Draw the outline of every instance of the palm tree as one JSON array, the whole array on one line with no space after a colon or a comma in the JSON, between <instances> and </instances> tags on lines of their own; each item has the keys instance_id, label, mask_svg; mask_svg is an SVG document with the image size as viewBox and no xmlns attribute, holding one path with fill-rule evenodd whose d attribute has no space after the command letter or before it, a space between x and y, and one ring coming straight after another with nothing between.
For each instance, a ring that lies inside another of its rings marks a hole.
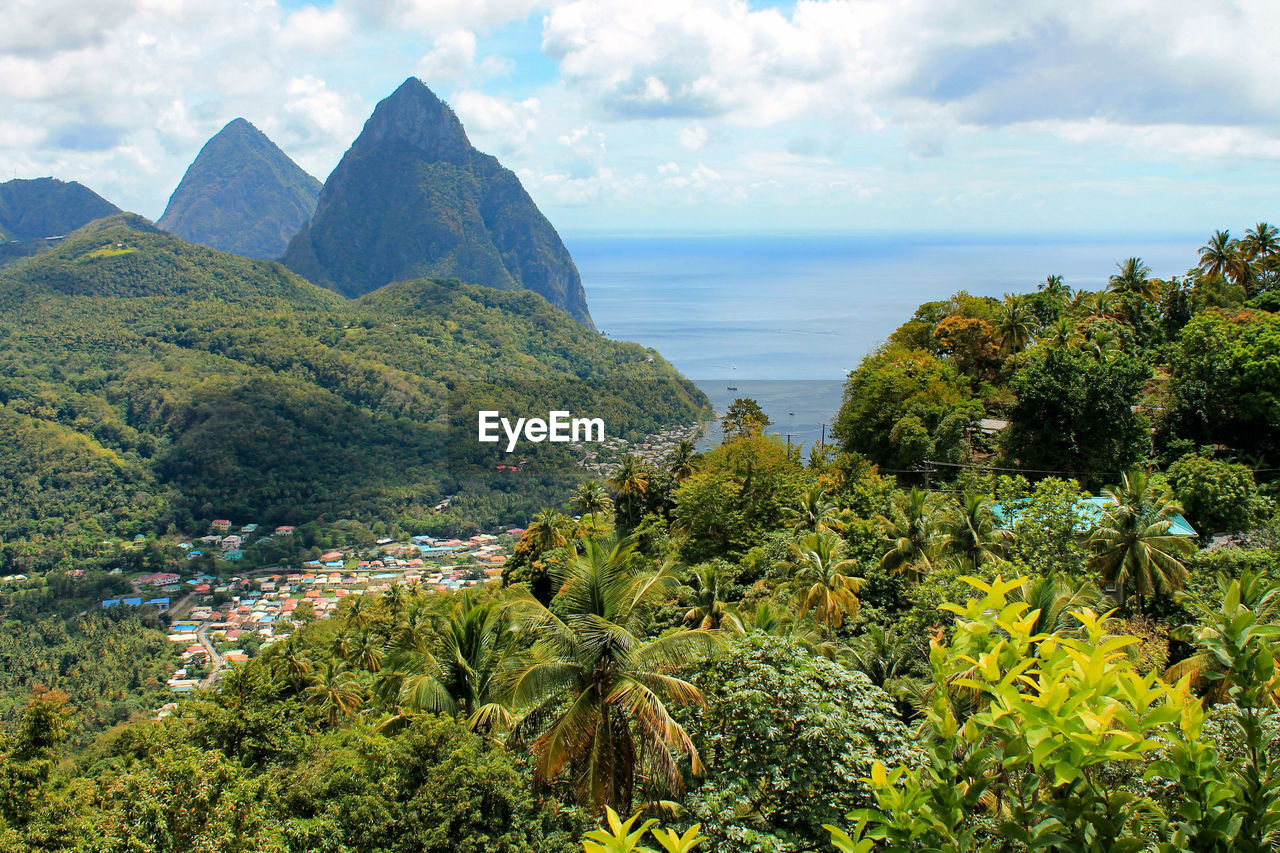
<instances>
[{"instance_id":1,"label":"palm tree","mask_svg":"<svg viewBox=\"0 0 1280 853\"><path fill-rule=\"evenodd\" d=\"M865 633L854 640L841 656L841 660L849 667L866 675L871 682L895 697L918 693L923 689L925 680L912 674L915 665L923 659L927 658L927 654L903 637L897 635L893 630L872 624Z\"/></svg>"},{"instance_id":2,"label":"palm tree","mask_svg":"<svg viewBox=\"0 0 1280 853\"><path fill-rule=\"evenodd\" d=\"M689 587L692 594L692 605L684 617L684 622L698 628L711 630L728 629L740 633L745 629L740 619L722 599L725 587L729 585L722 567L716 563L706 563L694 569L692 582Z\"/></svg>"},{"instance_id":3,"label":"palm tree","mask_svg":"<svg viewBox=\"0 0 1280 853\"><path fill-rule=\"evenodd\" d=\"M1042 340L1056 347L1065 348L1070 345L1074 337L1075 329L1066 316L1060 316L1046 330Z\"/></svg>"},{"instance_id":4,"label":"palm tree","mask_svg":"<svg viewBox=\"0 0 1280 853\"><path fill-rule=\"evenodd\" d=\"M690 441L682 440L675 447L667 459L667 468L677 483L681 483L693 473L695 468L694 461L697 454L695 445Z\"/></svg>"},{"instance_id":5,"label":"palm tree","mask_svg":"<svg viewBox=\"0 0 1280 853\"><path fill-rule=\"evenodd\" d=\"M803 493L798 504L783 510L787 519L792 522L794 531L843 530L846 525L845 520L849 514L848 510L841 508L820 485L815 484Z\"/></svg>"},{"instance_id":6,"label":"palm tree","mask_svg":"<svg viewBox=\"0 0 1280 853\"><path fill-rule=\"evenodd\" d=\"M535 547L537 553L544 553L549 550L568 545L572 539L575 527L573 520L554 509L544 508L531 521L524 535Z\"/></svg>"},{"instance_id":7,"label":"palm tree","mask_svg":"<svg viewBox=\"0 0 1280 853\"><path fill-rule=\"evenodd\" d=\"M650 488L651 476L647 466L639 457L628 455L621 460L620 466L606 482L615 491L615 504L622 512L622 519L627 526L631 526L638 521L637 509L642 506Z\"/></svg>"},{"instance_id":8,"label":"palm tree","mask_svg":"<svg viewBox=\"0 0 1280 853\"><path fill-rule=\"evenodd\" d=\"M268 659L272 671L276 678L283 680L296 693L300 693L306 686L308 678L314 667L314 663L308 655L295 634L273 648Z\"/></svg>"},{"instance_id":9,"label":"palm tree","mask_svg":"<svg viewBox=\"0 0 1280 853\"><path fill-rule=\"evenodd\" d=\"M1028 613L1036 612L1036 618L1032 626L1031 634L1054 634L1070 636L1079 636L1084 625L1071 614L1086 608L1097 611L1101 606L1103 594L1090 582L1076 585L1053 573L1024 581L1021 586L1009 592L1009 601L1024 601L1028 606Z\"/></svg>"},{"instance_id":10,"label":"palm tree","mask_svg":"<svg viewBox=\"0 0 1280 853\"><path fill-rule=\"evenodd\" d=\"M885 537L886 548L879 563L887 571L903 573L918 581L931 569L941 543L940 533L935 513L937 502L934 496L924 490L913 488L909 493L897 493L891 506L889 515L877 515L876 519Z\"/></svg>"},{"instance_id":11,"label":"palm tree","mask_svg":"<svg viewBox=\"0 0 1280 853\"><path fill-rule=\"evenodd\" d=\"M1119 273L1109 278L1108 289L1119 296L1142 300L1150 300L1154 298L1156 285L1150 277L1151 270L1139 257L1131 257L1116 265Z\"/></svg>"},{"instance_id":12,"label":"palm tree","mask_svg":"<svg viewBox=\"0 0 1280 853\"><path fill-rule=\"evenodd\" d=\"M1174 516L1182 510L1168 491L1154 489L1145 470L1136 470L1122 475L1119 486L1102 491L1109 502L1089 532L1088 543L1094 554L1090 561L1090 567L1099 572L1104 584L1116 585L1118 604L1125 605L1125 586L1132 581L1139 598L1139 611L1143 610L1143 598L1149 594L1173 592L1185 584L1187 570L1179 558L1197 550L1190 538L1168 534Z\"/></svg>"},{"instance_id":13,"label":"palm tree","mask_svg":"<svg viewBox=\"0 0 1280 853\"><path fill-rule=\"evenodd\" d=\"M376 632L369 628L364 628L354 638L348 651L348 662L354 666L366 672L375 673L380 670L383 656L383 645L381 639Z\"/></svg>"},{"instance_id":14,"label":"palm tree","mask_svg":"<svg viewBox=\"0 0 1280 853\"><path fill-rule=\"evenodd\" d=\"M996 319L996 330L1000 337L1001 347L1006 354L1014 354L1026 348L1033 338L1037 330L1036 319L1025 298L1014 294L1005 294Z\"/></svg>"},{"instance_id":15,"label":"palm tree","mask_svg":"<svg viewBox=\"0 0 1280 853\"><path fill-rule=\"evenodd\" d=\"M1214 276L1240 284L1247 276L1247 264L1241 252L1239 243L1231 239L1228 231L1216 231L1207 244L1199 250L1199 268L1208 276Z\"/></svg>"},{"instance_id":16,"label":"palm tree","mask_svg":"<svg viewBox=\"0 0 1280 853\"><path fill-rule=\"evenodd\" d=\"M1266 222L1259 222L1254 228L1247 230L1245 238L1239 242L1246 260L1254 271L1250 278L1259 290L1268 288L1271 284L1278 267L1277 260L1280 260L1280 231Z\"/></svg>"},{"instance_id":17,"label":"palm tree","mask_svg":"<svg viewBox=\"0 0 1280 853\"><path fill-rule=\"evenodd\" d=\"M518 638L512 611L498 601L477 602L471 591L462 592L446 617L435 629L405 631L398 636L386 660L377 688L380 696L401 712L427 712L460 714L474 731L489 731L507 727L511 720L510 714L494 697L495 680L509 657Z\"/></svg>"},{"instance_id":18,"label":"palm tree","mask_svg":"<svg viewBox=\"0 0 1280 853\"><path fill-rule=\"evenodd\" d=\"M1254 228L1246 230L1246 236L1240 243L1250 259L1280 254L1280 231L1275 227L1265 222L1259 222Z\"/></svg>"},{"instance_id":19,"label":"palm tree","mask_svg":"<svg viewBox=\"0 0 1280 853\"><path fill-rule=\"evenodd\" d=\"M861 604L856 595L863 583L862 579L851 575L850 571L856 567L856 561L846 558L846 545L839 535L823 530L808 534L792 545L788 566L795 570L794 582L799 600L800 616L813 611L816 622L830 631L842 625L846 614L856 614Z\"/></svg>"},{"instance_id":20,"label":"palm tree","mask_svg":"<svg viewBox=\"0 0 1280 853\"><path fill-rule=\"evenodd\" d=\"M409 600L410 594L407 586L401 582L394 582L391 587L382 598L382 603L391 617L393 624L398 622Z\"/></svg>"},{"instance_id":21,"label":"palm tree","mask_svg":"<svg viewBox=\"0 0 1280 853\"><path fill-rule=\"evenodd\" d=\"M332 660L326 662L311 674L310 685L303 691L303 697L307 704L317 708L325 714L330 726L335 726L342 715L353 716L362 706L364 699L364 692L357 679L341 662Z\"/></svg>"},{"instance_id":22,"label":"palm tree","mask_svg":"<svg viewBox=\"0 0 1280 853\"><path fill-rule=\"evenodd\" d=\"M1038 290L1048 296L1058 305L1065 305L1072 299L1072 289L1064 283L1062 275L1049 275L1043 283L1038 286Z\"/></svg>"},{"instance_id":23,"label":"palm tree","mask_svg":"<svg viewBox=\"0 0 1280 853\"><path fill-rule=\"evenodd\" d=\"M1011 531L1000 527L993 512L990 500L982 494L963 494L944 516L941 527L944 538L943 552L959 559L968 570L975 570L988 562L998 559L1003 555L1005 547L1012 538Z\"/></svg>"},{"instance_id":24,"label":"palm tree","mask_svg":"<svg viewBox=\"0 0 1280 853\"><path fill-rule=\"evenodd\" d=\"M590 516L592 526L595 526L597 512L609 510L612 506L612 502L603 486L595 480L590 479L581 483L570 499L570 506L581 514Z\"/></svg>"},{"instance_id":25,"label":"palm tree","mask_svg":"<svg viewBox=\"0 0 1280 853\"><path fill-rule=\"evenodd\" d=\"M544 785L566 775L580 802L600 811L605 806L629 810L637 775L654 785L678 792L684 783L677 759L682 752L689 755L693 774L702 774L702 765L692 740L668 710L667 703L700 704L704 698L694 685L669 673L689 664L717 643L713 631L682 629L651 640L643 634L648 610L672 591L676 580L668 571L645 572L634 557L634 543L628 540L611 543L589 540L564 570L552 612L525 593L521 597L528 625L536 639L504 678L502 694L515 706L533 706L515 728L516 739L537 734L531 744L537 781Z\"/></svg>"}]
</instances>

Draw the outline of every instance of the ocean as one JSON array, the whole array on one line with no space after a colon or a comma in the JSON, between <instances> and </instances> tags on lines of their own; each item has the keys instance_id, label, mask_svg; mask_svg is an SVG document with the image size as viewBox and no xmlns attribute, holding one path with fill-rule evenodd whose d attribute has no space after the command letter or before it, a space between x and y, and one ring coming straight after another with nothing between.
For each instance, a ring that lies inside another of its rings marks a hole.
<instances>
[{"instance_id":1,"label":"ocean","mask_svg":"<svg viewBox=\"0 0 1280 853\"><path fill-rule=\"evenodd\" d=\"M959 290L990 296L1031 291L1050 274L1060 274L1072 288L1100 289L1125 257L1140 256L1158 278L1183 273L1193 264L1207 234L1023 235L892 233L888 234L679 236L576 234L564 238L579 268L595 325L609 337L653 347L708 394L718 414L738 395L757 399L775 424L769 430L804 445L816 442L839 408L844 377L924 301L944 299Z\"/></svg>"}]
</instances>

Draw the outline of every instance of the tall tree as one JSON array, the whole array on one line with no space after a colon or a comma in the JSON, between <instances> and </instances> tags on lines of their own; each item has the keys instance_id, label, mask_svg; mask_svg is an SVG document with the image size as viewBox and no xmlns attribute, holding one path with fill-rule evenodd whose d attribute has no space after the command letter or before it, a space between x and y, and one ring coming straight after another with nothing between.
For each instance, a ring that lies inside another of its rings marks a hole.
<instances>
[{"instance_id":1,"label":"tall tree","mask_svg":"<svg viewBox=\"0 0 1280 853\"><path fill-rule=\"evenodd\" d=\"M944 537L943 548L944 553L960 559L969 571L1001 557L1012 536L1010 531L1000 526L992 509L991 502L986 495L975 493L968 493L961 496L942 517L941 528Z\"/></svg>"},{"instance_id":2,"label":"tall tree","mask_svg":"<svg viewBox=\"0 0 1280 853\"><path fill-rule=\"evenodd\" d=\"M813 611L816 623L831 631L841 626L846 615L856 614L861 604L856 595L864 581L850 573L857 567L856 561L846 557L846 544L837 534L822 529L806 535L792 545L788 566L794 570L794 583L801 616Z\"/></svg>"},{"instance_id":3,"label":"tall tree","mask_svg":"<svg viewBox=\"0 0 1280 853\"><path fill-rule=\"evenodd\" d=\"M913 580L919 580L931 569L942 543L937 514L937 499L928 492L914 487L910 492L896 494L888 515L878 515L876 519L885 538L880 564L886 570L905 574Z\"/></svg>"},{"instance_id":4,"label":"tall tree","mask_svg":"<svg viewBox=\"0 0 1280 853\"><path fill-rule=\"evenodd\" d=\"M394 641L378 683L378 692L391 706L402 711L460 714L474 731L489 731L506 727L511 721L509 713L495 698L495 681L518 640L515 621L509 608L497 600L481 602L468 589L460 595L445 618L433 626L403 631Z\"/></svg>"},{"instance_id":5,"label":"tall tree","mask_svg":"<svg viewBox=\"0 0 1280 853\"><path fill-rule=\"evenodd\" d=\"M591 478L581 483L570 498L570 505L581 514L590 516L592 525L594 528L597 514L603 511L608 511L612 506L612 502L605 488L599 483Z\"/></svg>"},{"instance_id":6,"label":"tall tree","mask_svg":"<svg viewBox=\"0 0 1280 853\"><path fill-rule=\"evenodd\" d=\"M652 482L652 473L646 463L637 456L629 455L622 458L619 468L610 476L607 482L614 492L614 501L620 527L629 530L638 522L643 512Z\"/></svg>"},{"instance_id":7,"label":"tall tree","mask_svg":"<svg viewBox=\"0 0 1280 853\"><path fill-rule=\"evenodd\" d=\"M1102 491L1109 502L1089 532L1089 545L1094 554L1089 566L1098 572L1104 584L1115 584L1120 605L1125 603L1127 585L1132 584L1142 610L1145 596L1176 591L1186 583L1187 571L1181 559L1197 550L1195 544L1188 537L1169 534L1172 518L1182 510L1167 489L1157 489L1145 471L1137 469L1122 475L1120 484Z\"/></svg>"},{"instance_id":8,"label":"tall tree","mask_svg":"<svg viewBox=\"0 0 1280 853\"><path fill-rule=\"evenodd\" d=\"M703 629L678 630L650 640L644 633L648 611L673 590L677 580L667 571L644 571L635 556L633 541L607 543L589 540L558 580L561 588L549 610L528 596L521 601L535 641L504 678L503 695L515 706L531 706L515 729L518 737L531 737L536 779L543 785L566 775L579 801L599 811L605 806L629 809L638 776L657 790L679 791L684 783L678 758L688 754L694 775L703 772L694 743L668 710L667 703L698 704L704 700L695 686L671 673L709 651L716 642L714 633Z\"/></svg>"},{"instance_id":9,"label":"tall tree","mask_svg":"<svg viewBox=\"0 0 1280 853\"><path fill-rule=\"evenodd\" d=\"M1038 329L1035 315L1024 297L1014 294L1005 294L996 318L995 327L1000 339L1001 350L1006 354L1016 354L1024 349L1030 344Z\"/></svg>"}]
</instances>

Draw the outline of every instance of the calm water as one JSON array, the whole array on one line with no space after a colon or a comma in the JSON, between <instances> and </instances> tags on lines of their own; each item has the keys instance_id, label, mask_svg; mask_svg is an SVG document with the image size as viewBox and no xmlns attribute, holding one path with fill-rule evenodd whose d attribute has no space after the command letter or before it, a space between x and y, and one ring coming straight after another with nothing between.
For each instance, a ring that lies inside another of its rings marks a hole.
<instances>
[{"instance_id":1,"label":"calm water","mask_svg":"<svg viewBox=\"0 0 1280 853\"><path fill-rule=\"evenodd\" d=\"M879 234L875 235L825 236L569 237L565 240L580 270L596 325L611 337L654 347L706 391L720 413L735 396L752 396L761 402L779 433L793 432L801 443L812 443L839 407L842 377L926 301L945 298L958 290L989 296L1033 290L1048 274L1061 274L1072 288L1100 289L1121 259L1137 254L1161 277L1183 272L1193 264L1206 235L1003 237L980 235Z\"/></svg>"}]
</instances>

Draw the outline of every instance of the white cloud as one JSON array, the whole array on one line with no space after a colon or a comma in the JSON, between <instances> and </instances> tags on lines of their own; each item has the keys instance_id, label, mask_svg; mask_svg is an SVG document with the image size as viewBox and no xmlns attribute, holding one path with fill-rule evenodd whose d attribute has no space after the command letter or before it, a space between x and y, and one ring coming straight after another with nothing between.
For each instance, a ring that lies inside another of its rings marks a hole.
<instances>
[{"instance_id":1,"label":"white cloud","mask_svg":"<svg viewBox=\"0 0 1280 853\"><path fill-rule=\"evenodd\" d=\"M682 146L692 151L697 151L703 148L708 140L708 132L702 124L689 124L679 130L677 134L677 139Z\"/></svg>"},{"instance_id":2,"label":"white cloud","mask_svg":"<svg viewBox=\"0 0 1280 853\"><path fill-rule=\"evenodd\" d=\"M486 143L502 153L509 153L520 150L536 127L540 103L539 98L533 97L518 101L492 96L476 90L465 90L455 94L451 104L476 144L481 147Z\"/></svg>"},{"instance_id":3,"label":"white cloud","mask_svg":"<svg viewBox=\"0 0 1280 853\"><path fill-rule=\"evenodd\" d=\"M351 39L354 22L345 11L337 7L325 9L308 6L287 14L280 36L280 45L289 50L317 50L330 51L344 45Z\"/></svg>"}]
</instances>

